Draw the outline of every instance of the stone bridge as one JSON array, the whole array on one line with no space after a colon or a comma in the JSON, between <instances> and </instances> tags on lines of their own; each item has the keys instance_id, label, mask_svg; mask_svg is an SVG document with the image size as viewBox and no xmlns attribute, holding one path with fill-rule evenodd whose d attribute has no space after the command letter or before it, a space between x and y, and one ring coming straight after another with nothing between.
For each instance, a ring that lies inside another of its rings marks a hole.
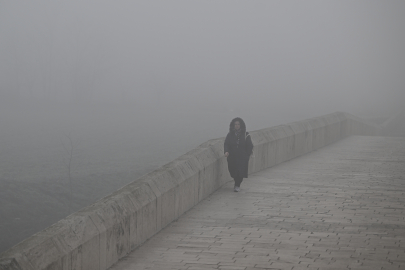
<instances>
[{"instance_id":1,"label":"stone bridge","mask_svg":"<svg viewBox=\"0 0 405 270\"><path fill-rule=\"evenodd\" d=\"M400 269L405 267L405 181L405 138L375 136L383 134L377 126L346 113L334 113L325 116L251 132L254 145L254 157L250 161L250 176L242 184L240 193L234 193L223 153L223 138L211 140L153 172L27 239L0 255L0 269L164 269Z\"/></svg>"}]
</instances>

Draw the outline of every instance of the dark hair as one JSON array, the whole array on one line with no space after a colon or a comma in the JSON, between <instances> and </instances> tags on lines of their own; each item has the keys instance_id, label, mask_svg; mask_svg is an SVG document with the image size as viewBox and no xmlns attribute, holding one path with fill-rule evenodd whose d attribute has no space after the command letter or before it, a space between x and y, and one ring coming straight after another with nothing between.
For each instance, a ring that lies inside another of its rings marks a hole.
<instances>
[{"instance_id":1,"label":"dark hair","mask_svg":"<svg viewBox=\"0 0 405 270\"><path fill-rule=\"evenodd\" d=\"M237 117L233 119L232 120L229 127L229 132L232 132L234 129L234 125L237 120L240 124L240 130L241 128L242 132L246 132L246 125L244 121L239 117Z\"/></svg>"}]
</instances>

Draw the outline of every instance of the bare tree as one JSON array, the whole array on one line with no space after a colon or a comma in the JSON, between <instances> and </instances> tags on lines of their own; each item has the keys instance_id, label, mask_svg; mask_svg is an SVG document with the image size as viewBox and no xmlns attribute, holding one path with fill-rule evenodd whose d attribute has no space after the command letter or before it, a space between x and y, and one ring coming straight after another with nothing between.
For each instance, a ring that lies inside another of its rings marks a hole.
<instances>
[{"instance_id":1,"label":"bare tree","mask_svg":"<svg viewBox=\"0 0 405 270\"><path fill-rule=\"evenodd\" d=\"M72 212L73 192L73 182L72 175L73 161L74 155L77 150L78 144L79 146L79 141L78 139L74 140L72 138L71 133L63 135L67 138L67 143L64 143L61 139L61 144L65 153L63 161L67 171L68 180L69 184L70 191L69 206L68 210L70 214Z\"/></svg>"}]
</instances>

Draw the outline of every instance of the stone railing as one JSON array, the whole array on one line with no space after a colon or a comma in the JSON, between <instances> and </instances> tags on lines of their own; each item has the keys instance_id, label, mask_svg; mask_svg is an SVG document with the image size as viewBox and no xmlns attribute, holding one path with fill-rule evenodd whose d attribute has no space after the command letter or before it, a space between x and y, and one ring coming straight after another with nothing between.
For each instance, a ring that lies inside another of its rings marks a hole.
<instances>
[{"instance_id":1,"label":"stone railing","mask_svg":"<svg viewBox=\"0 0 405 270\"><path fill-rule=\"evenodd\" d=\"M227 164L223 154L223 138L208 141L175 160L137 180L95 203L69 216L46 229L28 238L0 255L0 270L79 269L87 270L96 269L107 269L123 257L212 193L231 179L227 170ZM379 131L377 126L346 113L337 112L327 115L293 123L250 132L254 145L254 155L249 164L249 172L253 173L310 152L350 135L377 135Z\"/></svg>"}]
</instances>

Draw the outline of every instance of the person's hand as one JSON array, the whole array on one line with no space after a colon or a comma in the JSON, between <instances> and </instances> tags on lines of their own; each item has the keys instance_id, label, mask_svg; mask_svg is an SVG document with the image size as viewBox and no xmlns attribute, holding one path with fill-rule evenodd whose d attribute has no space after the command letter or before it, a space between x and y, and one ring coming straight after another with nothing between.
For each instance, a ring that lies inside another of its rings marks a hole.
<instances>
[{"instance_id":1,"label":"person's hand","mask_svg":"<svg viewBox=\"0 0 405 270\"><path fill-rule=\"evenodd\" d=\"M227 152L225 152L224 156L227 157L229 156L229 153Z\"/></svg>"}]
</instances>

